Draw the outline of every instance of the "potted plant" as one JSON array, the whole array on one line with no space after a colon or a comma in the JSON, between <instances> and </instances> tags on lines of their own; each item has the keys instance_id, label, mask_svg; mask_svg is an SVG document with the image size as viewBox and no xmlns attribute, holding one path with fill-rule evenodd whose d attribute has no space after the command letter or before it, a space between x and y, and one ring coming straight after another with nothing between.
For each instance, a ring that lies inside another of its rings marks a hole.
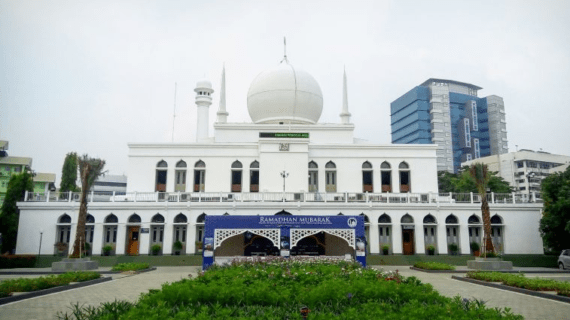
<instances>
[{"instance_id":1,"label":"potted plant","mask_svg":"<svg viewBox=\"0 0 570 320\"><path fill-rule=\"evenodd\" d=\"M201 241L197 241L195 242L196 246L196 252L198 253L202 252L202 243Z\"/></svg>"},{"instance_id":2,"label":"potted plant","mask_svg":"<svg viewBox=\"0 0 570 320\"><path fill-rule=\"evenodd\" d=\"M474 241L470 243L470 247L473 253L473 255L477 257L480 256L480 247L479 243Z\"/></svg>"},{"instance_id":3,"label":"potted plant","mask_svg":"<svg viewBox=\"0 0 570 320\"><path fill-rule=\"evenodd\" d=\"M160 244L156 244L151 246L151 250L153 255L159 255L159 254L161 250L161 246Z\"/></svg>"},{"instance_id":4,"label":"potted plant","mask_svg":"<svg viewBox=\"0 0 570 320\"><path fill-rule=\"evenodd\" d=\"M111 245L106 245L102 248L103 250L104 257L105 256L109 256L111 253L113 249L113 246Z\"/></svg>"},{"instance_id":5,"label":"potted plant","mask_svg":"<svg viewBox=\"0 0 570 320\"><path fill-rule=\"evenodd\" d=\"M90 255L91 245L87 242L85 242L84 245L84 252L85 256L89 256Z\"/></svg>"},{"instance_id":6,"label":"potted plant","mask_svg":"<svg viewBox=\"0 0 570 320\"><path fill-rule=\"evenodd\" d=\"M389 249L390 249L389 245L383 245L382 247L382 251L383 255L388 255L389 253Z\"/></svg>"},{"instance_id":7,"label":"potted plant","mask_svg":"<svg viewBox=\"0 0 570 320\"><path fill-rule=\"evenodd\" d=\"M450 251L451 255L457 255L458 253L459 248L457 244L456 243L452 243L448 245L449 253Z\"/></svg>"},{"instance_id":8,"label":"potted plant","mask_svg":"<svg viewBox=\"0 0 570 320\"><path fill-rule=\"evenodd\" d=\"M181 241L177 241L175 242L174 242L173 246L175 253L175 255L180 255L183 248L183 243Z\"/></svg>"},{"instance_id":9,"label":"potted plant","mask_svg":"<svg viewBox=\"0 0 570 320\"><path fill-rule=\"evenodd\" d=\"M67 252L68 246L66 243L62 242L59 242L55 244L55 246L57 251L57 255L60 256L65 256Z\"/></svg>"},{"instance_id":10,"label":"potted plant","mask_svg":"<svg viewBox=\"0 0 570 320\"><path fill-rule=\"evenodd\" d=\"M434 255L435 253L435 246L433 245L429 245L427 248L428 255Z\"/></svg>"}]
</instances>

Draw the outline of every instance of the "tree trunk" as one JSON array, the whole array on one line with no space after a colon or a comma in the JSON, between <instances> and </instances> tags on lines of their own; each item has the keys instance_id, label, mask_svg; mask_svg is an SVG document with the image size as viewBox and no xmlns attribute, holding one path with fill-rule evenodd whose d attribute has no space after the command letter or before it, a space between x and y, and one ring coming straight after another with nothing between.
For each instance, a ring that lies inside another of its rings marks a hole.
<instances>
[{"instance_id":1,"label":"tree trunk","mask_svg":"<svg viewBox=\"0 0 570 320\"><path fill-rule=\"evenodd\" d=\"M485 249L483 253L486 258L486 252L494 252L494 249L491 237L491 227L490 214L490 210L486 197L486 195L482 195L481 204L482 218L483 216L484 231L485 235L484 236L485 245Z\"/></svg>"},{"instance_id":2,"label":"tree trunk","mask_svg":"<svg viewBox=\"0 0 570 320\"><path fill-rule=\"evenodd\" d=\"M87 193L89 190L88 179L91 169L91 165L86 162L84 163L80 162L80 164L85 166L82 171L81 179L82 185L81 195L80 202L80 207L77 224L75 241L73 247L73 252L70 258L80 258L80 249L82 243L85 243L85 231L87 212Z\"/></svg>"}]
</instances>

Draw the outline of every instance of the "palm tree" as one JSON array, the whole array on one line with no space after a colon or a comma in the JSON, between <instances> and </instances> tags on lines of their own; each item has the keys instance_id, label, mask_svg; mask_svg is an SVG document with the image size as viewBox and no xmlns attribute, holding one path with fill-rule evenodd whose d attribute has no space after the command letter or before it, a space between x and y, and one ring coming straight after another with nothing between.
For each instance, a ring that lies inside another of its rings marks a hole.
<instances>
[{"instance_id":1,"label":"palm tree","mask_svg":"<svg viewBox=\"0 0 570 320\"><path fill-rule=\"evenodd\" d=\"M490 209L488 204L486 195L488 183L491 177L489 173L486 165L481 163L475 163L470 166L469 171L472 178L474 179L478 193L481 198L481 208L483 220L484 230L484 248L483 253L485 258L488 251L494 253L494 249L491 237Z\"/></svg>"},{"instance_id":2,"label":"palm tree","mask_svg":"<svg viewBox=\"0 0 570 320\"><path fill-rule=\"evenodd\" d=\"M77 157L77 161L79 166L82 187L81 191L80 206L78 221L75 240L71 257L76 258L80 258L80 252L81 244L85 242L84 235L85 237L85 229L87 214L87 194L98 177L104 174L103 169L105 165L105 161L100 159L91 158L86 154L81 157Z\"/></svg>"}]
</instances>

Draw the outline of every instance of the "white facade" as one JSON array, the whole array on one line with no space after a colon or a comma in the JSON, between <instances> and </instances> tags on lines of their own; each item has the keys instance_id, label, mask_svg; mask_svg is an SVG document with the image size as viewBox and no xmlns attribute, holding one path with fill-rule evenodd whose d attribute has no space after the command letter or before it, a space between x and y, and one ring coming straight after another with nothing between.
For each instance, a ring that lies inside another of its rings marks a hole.
<instances>
[{"instance_id":1,"label":"white facade","mask_svg":"<svg viewBox=\"0 0 570 320\"><path fill-rule=\"evenodd\" d=\"M517 194L526 195L531 199L535 197L540 200L541 183L544 178L555 172L559 172L565 168L570 162L570 156L551 154L547 152L522 149L520 151L485 157L462 163L468 166L476 162L482 163L487 165L490 171L494 171L513 187L514 187Z\"/></svg>"},{"instance_id":2,"label":"white facade","mask_svg":"<svg viewBox=\"0 0 570 320\"><path fill-rule=\"evenodd\" d=\"M221 90L220 106L213 136L204 136L207 132L203 127L207 118L213 90L204 79L197 84L198 135L195 143L130 143L127 193L123 195L90 195L87 242L91 242L92 254L101 254L104 245L112 245L114 254L148 254L154 244L160 244L162 254L172 254L175 240L184 243L183 253L192 254L198 249L195 243L201 241L204 215L272 215L284 211L294 215L365 215L367 222L368 251L373 254L380 254L382 245L388 245L392 254L424 254L428 245L435 245L439 254L446 254L450 243L459 245L461 255L470 253L469 243L482 238L479 198L474 194L438 195L436 145L382 145L363 142L353 136L355 126L349 122L346 79L339 125L317 123L322 109L322 97L318 85L308 73L295 69L285 59L279 67L263 73L254 80L248 95L248 106L253 122L248 124L227 123L224 81ZM74 196L48 194L28 194L24 202L18 203L21 210L17 254L37 254L40 232L43 234L42 254L54 254L56 243L73 241L79 206ZM504 253L542 253L542 241L537 231L542 205L522 202L512 194L491 196L490 200L497 246Z\"/></svg>"}]
</instances>

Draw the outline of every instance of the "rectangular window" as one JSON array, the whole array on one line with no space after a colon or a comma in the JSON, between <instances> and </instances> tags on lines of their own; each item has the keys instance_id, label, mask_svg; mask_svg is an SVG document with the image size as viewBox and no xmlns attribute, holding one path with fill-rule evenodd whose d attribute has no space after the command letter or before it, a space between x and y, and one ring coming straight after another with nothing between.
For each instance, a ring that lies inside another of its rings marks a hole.
<instances>
[{"instance_id":1,"label":"rectangular window","mask_svg":"<svg viewBox=\"0 0 570 320\"><path fill-rule=\"evenodd\" d=\"M467 161L471 161L472 159L472 155L468 153L467 155L466 153L466 159Z\"/></svg>"},{"instance_id":2,"label":"rectangular window","mask_svg":"<svg viewBox=\"0 0 570 320\"><path fill-rule=\"evenodd\" d=\"M481 157L480 152L479 139L475 139L477 138L473 139L474 141L475 154L475 158L477 159Z\"/></svg>"},{"instance_id":3,"label":"rectangular window","mask_svg":"<svg viewBox=\"0 0 570 320\"><path fill-rule=\"evenodd\" d=\"M182 229L182 242L185 242L186 240L186 229L184 226Z\"/></svg>"},{"instance_id":4,"label":"rectangular window","mask_svg":"<svg viewBox=\"0 0 570 320\"><path fill-rule=\"evenodd\" d=\"M115 227L113 230L113 243L116 243L117 234L117 230Z\"/></svg>"},{"instance_id":5,"label":"rectangular window","mask_svg":"<svg viewBox=\"0 0 570 320\"><path fill-rule=\"evenodd\" d=\"M477 106L476 104L473 100L471 108L472 110L472 117L473 127L473 131L478 131L478 123Z\"/></svg>"},{"instance_id":6,"label":"rectangular window","mask_svg":"<svg viewBox=\"0 0 570 320\"><path fill-rule=\"evenodd\" d=\"M379 230L380 236L383 236L383 229L385 229L381 227Z\"/></svg>"}]
</instances>

